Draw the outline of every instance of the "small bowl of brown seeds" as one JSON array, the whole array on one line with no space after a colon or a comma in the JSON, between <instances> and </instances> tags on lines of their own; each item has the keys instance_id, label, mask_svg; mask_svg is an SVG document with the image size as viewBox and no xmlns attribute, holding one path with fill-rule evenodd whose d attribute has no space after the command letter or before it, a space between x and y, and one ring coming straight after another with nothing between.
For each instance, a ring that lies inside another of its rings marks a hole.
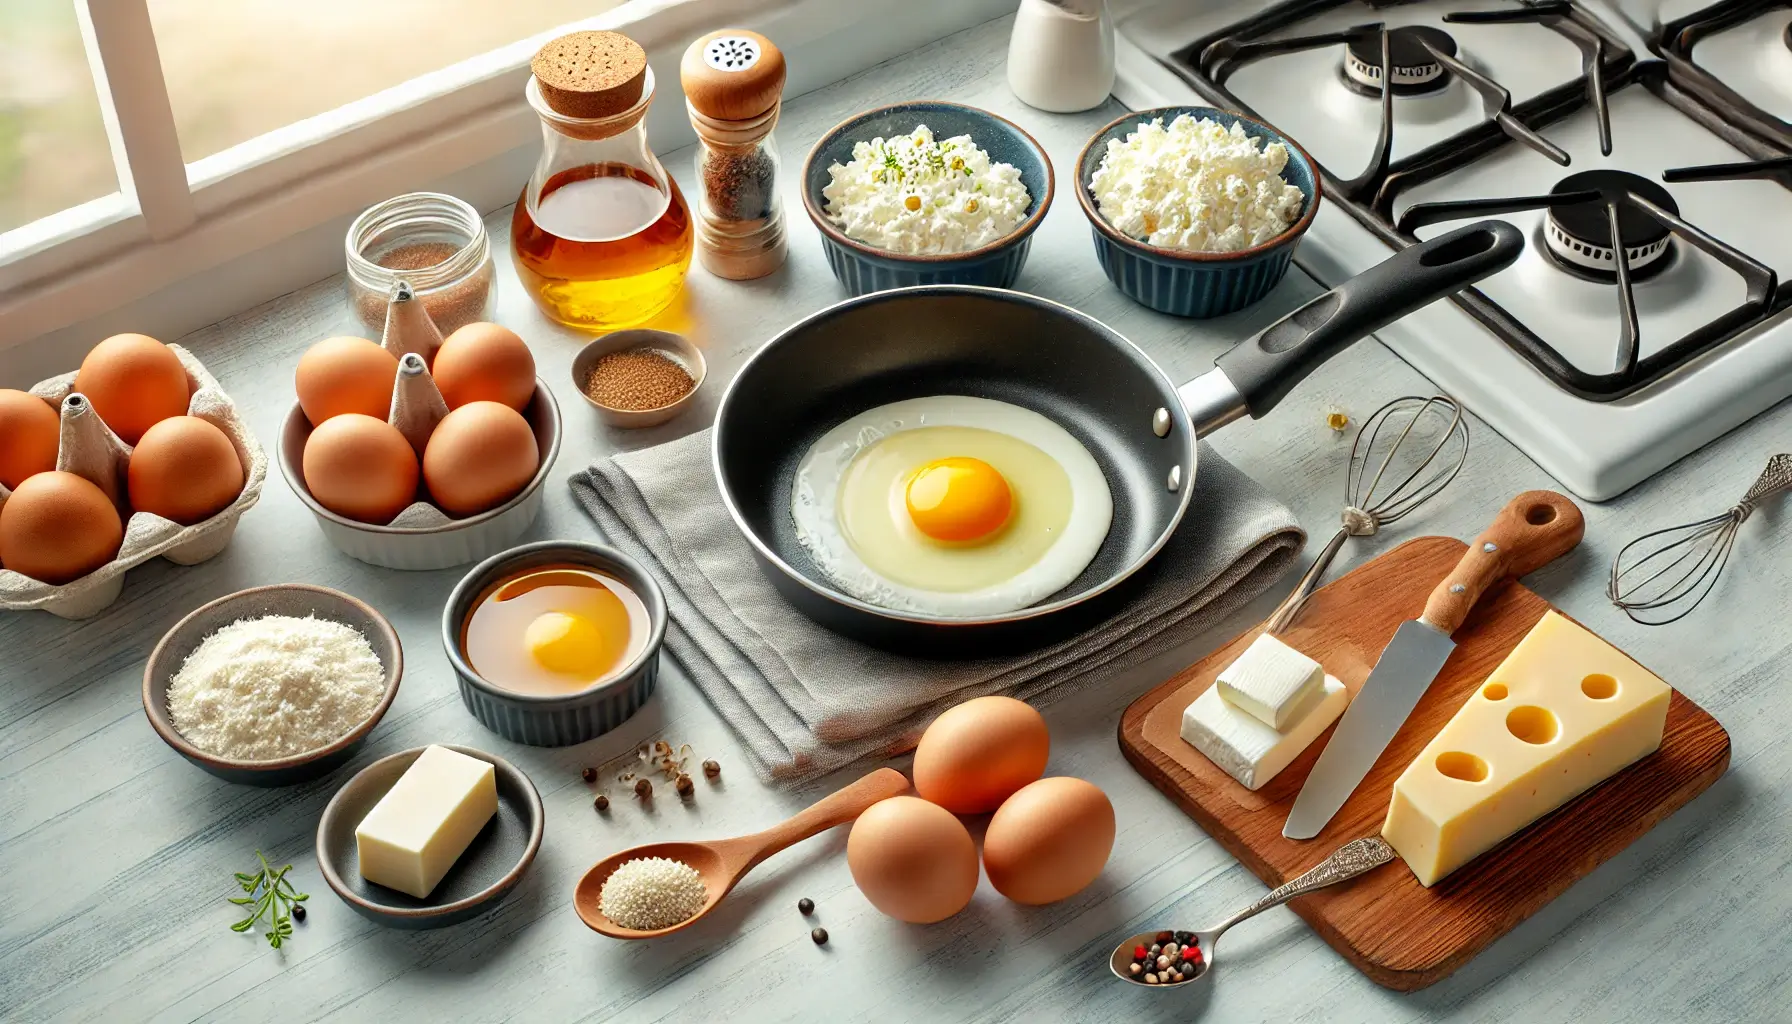
<instances>
[{"instance_id":1,"label":"small bowl of brown seeds","mask_svg":"<svg viewBox=\"0 0 1792 1024\"><path fill-rule=\"evenodd\" d=\"M701 386L707 369L701 351L680 334L650 329L632 329L614 332L589 342L575 357L572 366L573 384L607 424L628 429L664 424L685 408Z\"/></svg>"}]
</instances>

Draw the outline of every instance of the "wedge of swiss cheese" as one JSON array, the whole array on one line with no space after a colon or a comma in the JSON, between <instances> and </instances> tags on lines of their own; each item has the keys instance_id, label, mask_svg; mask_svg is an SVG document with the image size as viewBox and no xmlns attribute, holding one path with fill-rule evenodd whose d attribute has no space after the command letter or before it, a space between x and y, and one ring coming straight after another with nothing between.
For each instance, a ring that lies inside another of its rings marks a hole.
<instances>
[{"instance_id":1,"label":"wedge of swiss cheese","mask_svg":"<svg viewBox=\"0 0 1792 1024\"><path fill-rule=\"evenodd\" d=\"M1383 835L1427 887L1566 802L1659 748L1671 692L1667 684L1603 640L1552 610L1534 627L1396 781Z\"/></svg>"}]
</instances>

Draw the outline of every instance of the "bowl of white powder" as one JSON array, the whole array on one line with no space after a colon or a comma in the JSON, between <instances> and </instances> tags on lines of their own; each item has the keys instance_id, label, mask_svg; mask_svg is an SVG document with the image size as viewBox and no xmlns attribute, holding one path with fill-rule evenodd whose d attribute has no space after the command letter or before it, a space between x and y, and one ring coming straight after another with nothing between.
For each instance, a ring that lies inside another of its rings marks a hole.
<instances>
[{"instance_id":1,"label":"bowl of white powder","mask_svg":"<svg viewBox=\"0 0 1792 1024\"><path fill-rule=\"evenodd\" d=\"M1014 123L979 108L939 101L911 101L863 112L832 128L814 145L802 170L804 207L820 233L827 258L837 278L852 295L914 285L959 284L1011 287L1027 259L1032 234L1045 217L1055 191L1052 163L1035 139Z\"/></svg>"},{"instance_id":2,"label":"bowl of white powder","mask_svg":"<svg viewBox=\"0 0 1792 1024\"><path fill-rule=\"evenodd\" d=\"M1090 140L1078 158L1078 200L1091 224L1097 256L1108 276L1123 293L1151 309L1178 316L1210 318L1239 310L1264 298L1286 274L1296 247L1318 209L1321 190L1315 164L1300 146L1263 122L1214 108L1175 106L1130 113L1110 123Z\"/></svg>"},{"instance_id":3,"label":"bowl of white powder","mask_svg":"<svg viewBox=\"0 0 1792 1024\"><path fill-rule=\"evenodd\" d=\"M287 584L247 589L207 603L184 617L164 635L151 654L144 673L143 702L150 724L168 745L199 768L230 782L261 786L285 786L318 777L347 762L389 708L401 681L403 657L399 638L387 619L369 605L337 590L304 584Z\"/></svg>"}]
</instances>

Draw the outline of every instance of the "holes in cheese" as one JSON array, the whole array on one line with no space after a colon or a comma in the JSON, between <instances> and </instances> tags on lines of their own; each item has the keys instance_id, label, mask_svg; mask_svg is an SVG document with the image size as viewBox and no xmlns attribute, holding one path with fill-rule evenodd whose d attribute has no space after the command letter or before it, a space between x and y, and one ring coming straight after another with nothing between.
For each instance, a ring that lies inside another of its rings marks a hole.
<instances>
[{"instance_id":1,"label":"holes in cheese","mask_svg":"<svg viewBox=\"0 0 1792 1024\"><path fill-rule=\"evenodd\" d=\"M1586 676L1581 682L1581 690L1587 697L1597 700L1607 700L1615 697L1618 691L1617 680L1611 676L1601 673L1594 673Z\"/></svg>"},{"instance_id":2,"label":"holes in cheese","mask_svg":"<svg viewBox=\"0 0 1792 1024\"><path fill-rule=\"evenodd\" d=\"M1447 751L1437 756L1436 762L1437 770L1447 777L1465 782L1476 783L1484 782L1489 774L1488 764L1481 758L1473 754L1459 751Z\"/></svg>"},{"instance_id":3,"label":"holes in cheese","mask_svg":"<svg viewBox=\"0 0 1792 1024\"><path fill-rule=\"evenodd\" d=\"M1507 715L1506 724L1508 731L1514 736L1527 743L1541 745L1553 742L1560 732L1560 725L1554 714L1547 709L1532 705L1516 707Z\"/></svg>"},{"instance_id":4,"label":"holes in cheese","mask_svg":"<svg viewBox=\"0 0 1792 1024\"><path fill-rule=\"evenodd\" d=\"M1550 611L1507 657L1456 713L1397 780L1382 834L1427 887L1660 746L1671 692L1667 685L1615 648L1564 617Z\"/></svg>"}]
</instances>

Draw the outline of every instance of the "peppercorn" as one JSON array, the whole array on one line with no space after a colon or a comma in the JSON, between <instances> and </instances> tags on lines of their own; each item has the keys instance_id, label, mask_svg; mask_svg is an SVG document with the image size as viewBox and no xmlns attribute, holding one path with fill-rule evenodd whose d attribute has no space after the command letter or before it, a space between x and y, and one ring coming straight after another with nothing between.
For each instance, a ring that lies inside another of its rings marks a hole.
<instances>
[{"instance_id":1,"label":"peppercorn","mask_svg":"<svg viewBox=\"0 0 1792 1024\"><path fill-rule=\"evenodd\" d=\"M307 911L302 903L296 903L292 905L291 913L291 917L296 921L303 923L307 915Z\"/></svg>"},{"instance_id":2,"label":"peppercorn","mask_svg":"<svg viewBox=\"0 0 1792 1024\"><path fill-rule=\"evenodd\" d=\"M1157 974L1153 973L1146 973L1144 976L1144 980L1146 984L1154 985L1159 983L1159 978Z\"/></svg>"},{"instance_id":3,"label":"peppercorn","mask_svg":"<svg viewBox=\"0 0 1792 1024\"><path fill-rule=\"evenodd\" d=\"M581 772L581 776L584 782L588 784L592 784L597 780L598 774L597 769L593 767L584 767Z\"/></svg>"},{"instance_id":4,"label":"peppercorn","mask_svg":"<svg viewBox=\"0 0 1792 1024\"><path fill-rule=\"evenodd\" d=\"M682 773L677 776L675 783L675 790L681 797L689 798L693 792L694 784L688 775Z\"/></svg>"},{"instance_id":5,"label":"peppercorn","mask_svg":"<svg viewBox=\"0 0 1792 1024\"><path fill-rule=\"evenodd\" d=\"M650 799L653 792L653 788L651 782L645 778L640 778L635 783L634 790L638 798L644 799Z\"/></svg>"},{"instance_id":6,"label":"peppercorn","mask_svg":"<svg viewBox=\"0 0 1792 1024\"><path fill-rule=\"evenodd\" d=\"M1148 952L1146 946L1140 945L1135 947L1133 954L1134 959L1143 961L1147 956Z\"/></svg>"},{"instance_id":7,"label":"peppercorn","mask_svg":"<svg viewBox=\"0 0 1792 1024\"><path fill-rule=\"evenodd\" d=\"M1195 942L1195 934L1190 931L1176 931L1173 936L1174 940L1178 943L1185 946Z\"/></svg>"},{"instance_id":8,"label":"peppercorn","mask_svg":"<svg viewBox=\"0 0 1792 1024\"><path fill-rule=\"evenodd\" d=\"M594 798L593 805L596 811L600 812L606 812L610 805L610 801L606 795L600 794Z\"/></svg>"},{"instance_id":9,"label":"peppercorn","mask_svg":"<svg viewBox=\"0 0 1792 1024\"><path fill-rule=\"evenodd\" d=\"M1202 955L1197 947L1193 946L1183 947L1182 954L1183 961L1197 961L1201 959Z\"/></svg>"},{"instance_id":10,"label":"peppercorn","mask_svg":"<svg viewBox=\"0 0 1792 1024\"><path fill-rule=\"evenodd\" d=\"M1174 939L1174 932L1169 930L1165 930L1157 933L1154 940L1155 942L1160 944L1169 942Z\"/></svg>"},{"instance_id":11,"label":"peppercorn","mask_svg":"<svg viewBox=\"0 0 1792 1024\"><path fill-rule=\"evenodd\" d=\"M829 936L825 928L818 927L812 930L811 935L812 941L817 945L825 945L828 941Z\"/></svg>"},{"instance_id":12,"label":"peppercorn","mask_svg":"<svg viewBox=\"0 0 1792 1024\"><path fill-rule=\"evenodd\" d=\"M807 898L800 898L797 905L800 914L807 916L814 912L814 905L813 901Z\"/></svg>"},{"instance_id":13,"label":"peppercorn","mask_svg":"<svg viewBox=\"0 0 1792 1024\"><path fill-rule=\"evenodd\" d=\"M1140 976L1143 971L1142 965L1138 963L1134 963L1130 965L1129 970L1130 974L1136 977Z\"/></svg>"},{"instance_id":14,"label":"peppercorn","mask_svg":"<svg viewBox=\"0 0 1792 1024\"><path fill-rule=\"evenodd\" d=\"M714 779L720 776L721 769L719 763L712 759L702 762L702 771L707 778Z\"/></svg>"}]
</instances>

